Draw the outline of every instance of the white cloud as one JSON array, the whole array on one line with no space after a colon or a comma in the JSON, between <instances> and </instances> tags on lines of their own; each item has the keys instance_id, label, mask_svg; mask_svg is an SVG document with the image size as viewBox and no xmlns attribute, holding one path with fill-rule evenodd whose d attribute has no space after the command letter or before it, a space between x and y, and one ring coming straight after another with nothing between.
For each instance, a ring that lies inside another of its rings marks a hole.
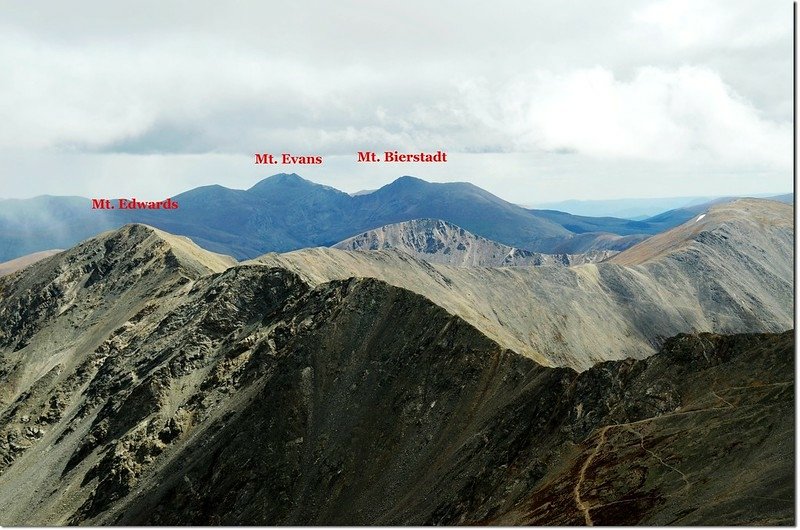
<instances>
[{"instance_id":1,"label":"white cloud","mask_svg":"<svg viewBox=\"0 0 800 530\"><path fill-rule=\"evenodd\" d=\"M600 67L557 75L543 71L530 79L497 88L474 82L465 83L461 88L468 110L477 121L520 151L535 149L574 151L595 157L640 159L653 161L676 160L699 157L732 163L765 164L771 167L791 168L791 123L776 122L763 118L755 108L724 83L716 73L705 68L683 67L673 70L650 67L639 69L630 81L616 79L612 72Z\"/></svg>"},{"instance_id":2,"label":"white cloud","mask_svg":"<svg viewBox=\"0 0 800 530\"><path fill-rule=\"evenodd\" d=\"M535 150L566 150L599 157L633 158L659 161L701 156L781 167L790 165L791 124L767 120L713 71L703 67L639 68L630 80L617 79L611 70L599 67L554 73L540 70L490 82L470 78L453 89L453 83L433 77L429 88L421 89L407 79L353 65L342 68L314 68L280 59L260 58L220 44L200 55L186 42L176 39L161 42L159 48L111 47L91 53L81 48L47 48L20 37L16 45L3 47L0 56L0 103L5 125L0 131L0 146L19 148L59 148L178 152L216 152L245 153L274 148L324 154L344 154L366 149L414 149L435 147L468 152L499 152Z\"/></svg>"},{"instance_id":3,"label":"white cloud","mask_svg":"<svg viewBox=\"0 0 800 530\"><path fill-rule=\"evenodd\" d=\"M634 32L641 37L646 36L658 38L682 48L714 47L727 48L748 48L772 43L786 38L791 32L791 4L787 2L763 1L751 2L733 2L729 0L661 0L644 5L633 13L632 17L637 26Z\"/></svg>"},{"instance_id":4,"label":"white cloud","mask_svg":"<svg viewBox=\"0 0 800 530\"><path fill-rule=\"evenodd\" d=\"M142 0L135 9L108 2L81 0L79 5L44 1L35 5L19 2L0 19L0 183L3 196L24 193L20 175L40 175L35 186L45 192L67 182L90 189L107 174L92 174L113 159L115 174L128 167L182 175L181 182L206 183L214 177L208 172L192 181L208 155L209 171L220 171L223 161L244 160L255 151L319 154L345 161L358 149L438 149L475 154L464 159L484 173L522 175L541 171L582 182L572 192L619 169L630 182L637 182L647 165L669 165L670 172L757 175L791 175L791 4L787 2L694 0L620 1L594 8L556 0L483 2L461 0L364 3L346 0L332 4L239 2L236 10L217 2L197 0L190 9L177 2ZM342 163L313 170L358 174L363 182L367 169ZM465 178L463 166L452 165L419 176ZM376 179L390 180L390 175L373 170ZM526 163L546 158L547 168ZM131 186L138 179L128 170Z\"/></svg>"},{"instance_id":5,"label":"white cloud","mask_svg":"<svg viewBox=\"0 0 800 530\"><path fill-rule=\"evenodd\" d=\"M113 45L97 50L79 46L49 46L19 35L9 35L0 51L0 109L5 125L0 131L0 147L73 150L122 149L134 142L139 150L152 147L169 152L251 152L265 148L308 149L321 153L351 151L355 144L367 149L380 142L402 149L417 141L410 136L428 137L429 131L412 132L402 119L387 123L380 118L381 102L389 102L396 117L417 98L429 99L425 90L414 87L417 81L396 73L369 69L359 64L316 66L282 57L261 57L248 50L232 47L219 40L204 40L199 50L196 42L182 38L168 38L155 45L140 47ZM158 144L166 136L182 145ZM447 84L439 79L438 86L443 87Z\"/></svg>"}]
</instances>

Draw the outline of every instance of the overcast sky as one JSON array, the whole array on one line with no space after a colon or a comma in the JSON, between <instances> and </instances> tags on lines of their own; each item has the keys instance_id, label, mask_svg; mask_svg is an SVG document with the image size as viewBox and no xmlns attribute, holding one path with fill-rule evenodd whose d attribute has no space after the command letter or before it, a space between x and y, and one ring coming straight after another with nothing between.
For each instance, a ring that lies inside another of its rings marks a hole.
<instances>
[{"instance_id":1,"label":"overcast sky","mask_svg":"<svg viewBox=\"0 0 800 530\"><path fill-rule=\"evenodd\" d=\"M750 194L792 190L792 4L790 0L510 1L169 2L35 2L0 1L0 197L31 197L39 194L163 198L206 183L244 189L272 173L289 172L350 192L376 188L406 173L432 181L469 181L519 204L574 199ZM440 165L356 164L358 150L438 151L447 150L450 162ZM255 152L323 155L323 166L255 166Z\"/></svg>"}]
</instances>

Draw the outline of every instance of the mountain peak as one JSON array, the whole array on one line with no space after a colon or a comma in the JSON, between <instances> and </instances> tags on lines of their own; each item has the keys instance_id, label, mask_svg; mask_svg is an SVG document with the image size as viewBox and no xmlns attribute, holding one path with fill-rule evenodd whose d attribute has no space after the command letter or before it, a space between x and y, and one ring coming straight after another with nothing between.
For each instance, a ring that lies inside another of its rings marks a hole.
<instances>
[{"instance_id":1,"label":"mountain peak","mask_svg":"<svg viewBox=\"0 0 800 530\"><path fill-rule=\"evenodd\" d=\"M600 261L615 253L606 251L571 256L566 254L550 255L528 251L499 243L474 234L450 222L432 218L420 218L383 226L349 238L333 246L338 249L352 251L383 250L396 249L426 261L454 266L467 267L548 266L566 266Z\"/></svg>"},{"instance_id":2,"label":"mountain peak","mask_svg":"<svg viewBox=\"0 0 800 530\"><path fill-rule=\"evenodd\" d=\"M429 182L414 176L405 175L398 178L391 183L387 185L395 188L400 187L420 186L421 185L429 184Z\"/></svg>"},{"instance_id":3,"label":"mountain peak","mask_svg":"<svg viewBox=\"0 0 800 530\"><path fill-rule=\"evenodd\" d=\"M280 181L296 181L311 182L305 179L304 179L295 173L279 173L267 178L274 179Z\"/></svg>"},{"instance_id":4,"label":"mountain peak","mask_svg":"<svg viewBox=\"0 0 800 530\"><path fill-rule=\"evenodd\" d=\"M166 257L166 262L178 264L184 271L195 277L222 271L235 264L236 260L228 256L211 252L200 247L187 237L172 234L142 223L131 223L99 235L79 245L66 253L77 251L91 260L101 259L105 261L122 261L141 254L148 259L159 256ZM102 248L102 259L96 250Z\"/></svg>"},{"instance_id":5,"label":"mountain peak","mask_svg":"<svg viewBox=\"0 0 800 530\"><path fill-rule=\"evenodd\" d=\"M414 191L423 190L432 192L446 190L450 192L466 193L473 196L478 195L492 201L499 201L506 204L510 204L489 192L469 182L456 181L454 182L430 182L414 176L404 175L376 191L388 191L395 194L399 191Z\"/></svg>"},{"instance_id":6,"label":"mountain peak","mask_svg":"<svg viewBox=\"0 0 800 530\"><path fill-rule=\"evenodd\" d=\"M296 186L303 185L316 185L316 184L301 177L295 173L279 173L263 179L251 187L248 191L258 190L277 185L292 185Z\"/></svg>"},{"instance_id":7,"label":"mountain peak","mask_svg":"<svg viewBox=\"0 0 800 530\"><path fill-rule=\"evenodd\" d=\"M265 196L280 197L284 199L288 197L300 197L305 195L309 192L317 192L327 195L333 195L341 197L349 197L349 195L333 187L318 183L305 179L294 173L280 173L264 179L252 186L247 192Z\"/></svg>"},{"instance_id":8,"label":"mountain peak","mask_svg":"<svg viewBox=\"0 0 800 530\"><path fill-rule=\"evenodd\" d=\"M3 312L0 307L0 347L10 347L14 351L25 347L38 329L77 304L89 304L96 323L123 308L130 309L146 296L159 292L166 296L178 291L189 282L215 272L220 272L236 264L232 258L203 250L187 238L170 234L143 224L135 223L93 237L68 250L38 261L21 273L2 278L3 300L13 300L12 307L36 307L40 309L30 314Z\"/></svg>"}]
</instances>

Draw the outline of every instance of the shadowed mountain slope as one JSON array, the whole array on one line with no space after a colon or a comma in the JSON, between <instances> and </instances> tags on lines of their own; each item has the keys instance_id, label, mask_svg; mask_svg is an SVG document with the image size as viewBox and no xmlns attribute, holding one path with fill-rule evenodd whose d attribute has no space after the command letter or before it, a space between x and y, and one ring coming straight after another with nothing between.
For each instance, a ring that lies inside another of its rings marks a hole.
<instances>
[{"instance_id":1,"label":"shadowed mountain slope","mask_svg":"<svg viewBox=\"0 0 800 530\"><path fill-rule=\"evenodd\" d=\"M203 248L243 259L253 258L267 252L281 252L313 246L329 246L355 235L387 225L424 218L439 219L456 225L476 235L510 247L548 254L574 254L606 250L621 251L652 235L681 224L695 214L677 210L645 221L577 216L550 210L529 210L510 203L469 183L431 183L409 176L402 177L369 194L352 196L330 187L313 183L294 174L279 174L265 179L248 190L236 190L217 185L196 188L174 197L180 206L175 210L91 210L91 200L77 197L39 197L34 199L0 201L0 261L51 248L66 248L100 232L129 223L144 223L173 233L187 236ZM148 200L160 200L164 197L149 197Z\"/></svg>"},{"instance_id":2,"label":"shadowed mountain slope","mask_svg":"<svg viewBox=\"0 0 800 530\"><path fill-rule=\"evenodd\" d=\"M292 270L313 285L354 276L374 277L421 294L469 322L498 343L546 365L567 366L582 370L600 361L653 354L664 338L683 332L706 331L725 333L748 331L782 331L793 327L793 244L792 207L767 200L742 200L713 209L694 227L692 221L676 230L688 239L669 239L664 251L653 255L647 241L608 262L569 267L460 268L428 263L396 251L352 252L320 248L263 256L255 261ZM650 260L630 262L628 256L652 255Z\"/></svg>"},{"instance_id":3,"label":"shadowed mountain slope","mask_svg":"<svg viewBox=\"0 0 800 530\"><path fill-rule=\"evenodd\" d=\"M546 368L505 348L462 319L416 293L370 278L352 278L311 285L286 268L232 262L149 227L134 225L106 234L0 280L0 525L109 524L392 524L569 523L627 524L653 522L715 524L792 523L793 335L682 336L666 341L660 353L645 360L607 361L579 374L570 368ZM434 267L396 252L412 266Z\"/></svg>"},{"instance_id":4,"label":"shadowed mountain slope","mask_svg":"<svg viewBox=\"0 0 800 530\"><path fill-rule=\"evenodd\" d=\"M20 395L39 378L68 366L74 368L78 354L87 348L93 349L96 336L102 338L140 312L157 314L169 309L169 300L179 296L192 280L211 273L223 270L235 263L233 259L204 251L183 237L173 236L142 225L132 225L90 240L74 248L38 262L23 270L4 277L0 283L0 346L4 351L2 359L4 382L0 396L0 405L5 405ZM153 299L165 299L161 304L154 304Z\"/></svg>"},{"instance_id":5,"label":"shadowed mountain slope","mask_svg":"<svg viewBox=\"0 0 800 530\"><path fill-rule=\"evenodd\" d=\"M569 235L570 231L555 223L537 217L524 210L468 183L437 184L410 177L402 177L368 195L351 196L335 189L310 182L294 174L280 174L266 179L245 191L214 186L192 190L174 198L182 207L175 211L136 212L133 216L126 214L129 221L144 222L171 232L187 235L200 245L211 250L233 254L236 258L253 257L268 251L283 251L312 246L328 246L362 231L388 224L423 217L441 218L457 224L466 223L465 227L490 238L533 246Z\"/></svg>"}]
</instances>

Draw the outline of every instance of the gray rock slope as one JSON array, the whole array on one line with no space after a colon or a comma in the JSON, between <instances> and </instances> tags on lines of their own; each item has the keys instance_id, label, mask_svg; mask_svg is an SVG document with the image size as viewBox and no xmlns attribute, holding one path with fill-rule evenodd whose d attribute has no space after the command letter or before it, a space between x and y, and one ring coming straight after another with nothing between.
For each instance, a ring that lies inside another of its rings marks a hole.
<instances>
[{"instance_id":1,"label":"gray rock slope","mask_svg":"<svg viewBox=\"0 0 800 530\"><path fill-rule=\"evenodd\" d=\"M655 352L665 338L679 333L704 331L721 333L783 331L793 326L793 256L794 234L791 206L772 201L751 199L713 207L708 212L671 231L652 238L603 263L569 267L460 268L428 263L398 251L352 252L323 248L262 256L258 262L292 270L313 285L351 277L373 277L426 296L450 312L461 317L500 344L548 366L568 366L581 370L605 360L647 356Z\"/></svg>"},{"instance_id":2,"label":"gray rock slope","mask_svg":"<svg viewBox=\"0 0 800 530\"><path fill-rule=\"evenodd\" d=\"M475 235L451 223L435 219L417 219L409 221L387 225L349 238L333 246L338 249L352 251L363 251L396 249L427 261L455 266L503 267L508 266L567 266L601 261L617 253L617 251L601 250L583 254L545 254L512 247Z\"/></svg>"},{"instance_id":3,"label":"gray rock slope","mask_svg":"<svg viewBox=\"0 0 800 530\"><path fill-rule=\"evenodd\" d=\"M684 335L665 341L660 353L647 359L606 362L580 373L570 368L547 368L502 346L469 322L418 294L371 277L311 283L284 267L237 263L157 230L135 224L97 238L0 279L0 525L131 524L791 524L793 520L793 333L750 335ZM403 254L410 268L420 264Z\"/></svg>"}]
</instances>

